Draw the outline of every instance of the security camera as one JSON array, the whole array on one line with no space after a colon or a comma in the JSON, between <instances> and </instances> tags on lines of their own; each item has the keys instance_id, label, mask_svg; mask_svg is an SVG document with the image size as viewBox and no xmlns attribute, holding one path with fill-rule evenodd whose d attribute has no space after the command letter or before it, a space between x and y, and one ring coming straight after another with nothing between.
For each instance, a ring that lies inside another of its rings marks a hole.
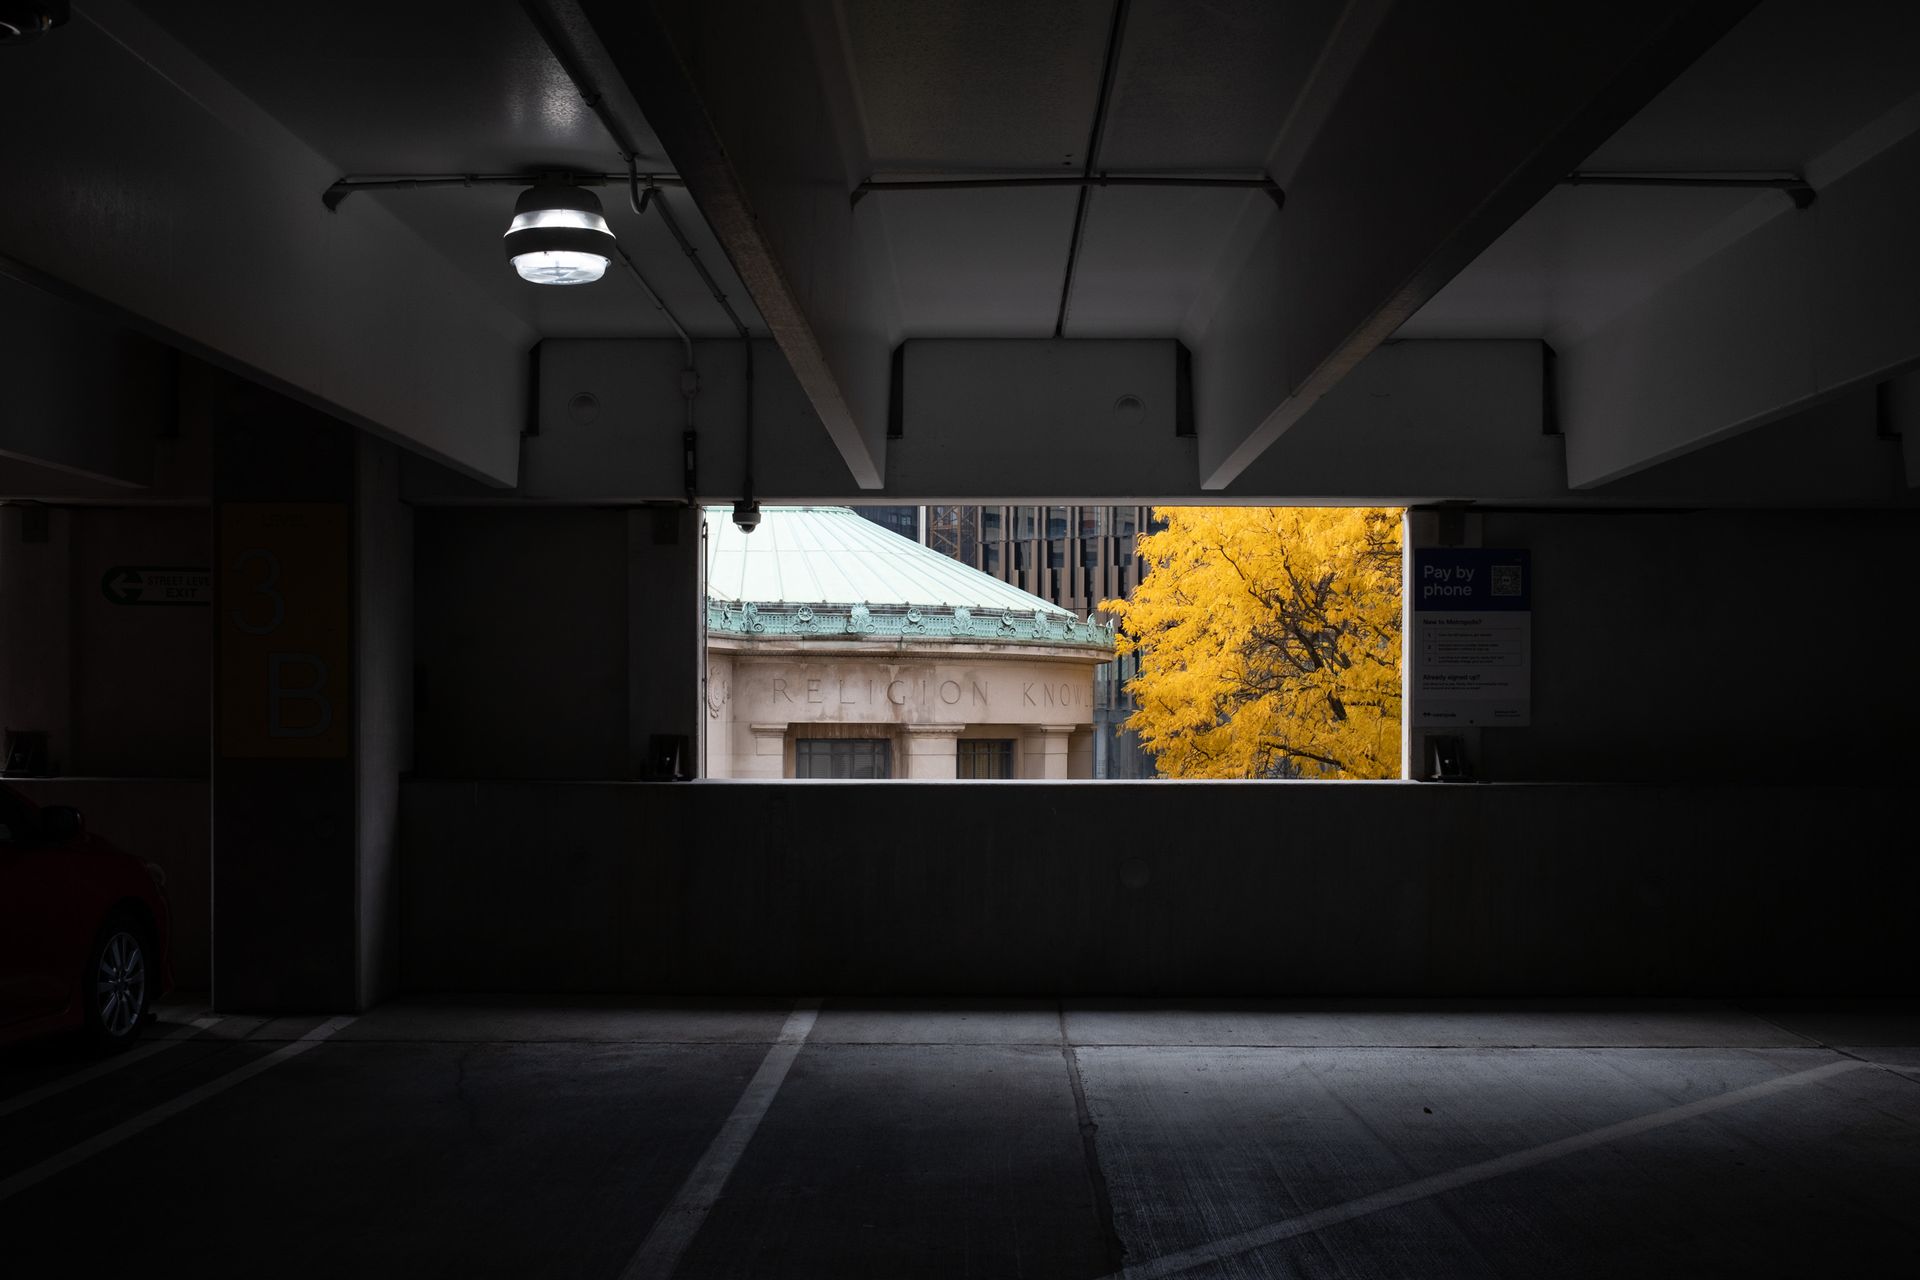
<instances>
[{"instance_id":1,"label":"security camera","mask_svg":"<svg viewBox=\"0 0 1920 1280\"><path fill-rule=\"evenodd\" d=\"M734 504L732 515L733 522L743 533L750 534L757 528L761 520L761 511L758 502L750 499L741 499Z\"/></svg>"}]
</instances>

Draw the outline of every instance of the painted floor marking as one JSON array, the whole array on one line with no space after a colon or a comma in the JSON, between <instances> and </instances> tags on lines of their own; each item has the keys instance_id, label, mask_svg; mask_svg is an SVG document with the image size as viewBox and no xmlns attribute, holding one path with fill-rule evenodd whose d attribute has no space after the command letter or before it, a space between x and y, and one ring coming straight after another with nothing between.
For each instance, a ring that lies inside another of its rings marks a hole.
<instances>
[{"instance_id":1,"label":"painted floor marking","mask_svg":"<svg viewBox=\"0 0 1920 1280\"><path fill-rule=\"evenodd\" d=\"M672 1202L661 1215L622 1273L623 1280L663 1280L670 1277L713 1207L815 1025L821 1001L814 999L797 1002L742 1096Z\"/></svg>"},{"instance_id":2,"label":"painted floor marking","mask_svg":"<svg viewBox=\"0 0 1920 1280\"><path fill-rule=\"evenodd\" d=\"M1221 1262L1262 1247L1538 1165L1585 1150L1786 1091L1875 1064L1849 1059L1833 1062L1467 1166L1204 1244L1127 1267L1102 1280L1159 1280L1206 1264Z\"/></svg>"},{"instance_id":3,"label":"painted floor marking","mask_svg":"<svg viewBox=\"0 0 1920 1280\"><path fill-rule=\"evenodd\" d=\"M354 1021L354 1016L340 1016L331 1019L275 1051L171 1099L0 1182L0 1203L20 1192L253 1077L311 1049Z\"/></svg>"},{"instance_id":4,"label":"painted floor marking","mask_svg":"<svg viewBox=\"0 0 1920 1280\"><path fill-rule=\"evenodd\" d=\"M195 1019L141 1045L39 1087L0 1101L0 1118L8 1115L97 1078L138 1062L165 1050L181 1039L188 1038L222 1020L217 1015Z\"/></svg>"}]
</instances>

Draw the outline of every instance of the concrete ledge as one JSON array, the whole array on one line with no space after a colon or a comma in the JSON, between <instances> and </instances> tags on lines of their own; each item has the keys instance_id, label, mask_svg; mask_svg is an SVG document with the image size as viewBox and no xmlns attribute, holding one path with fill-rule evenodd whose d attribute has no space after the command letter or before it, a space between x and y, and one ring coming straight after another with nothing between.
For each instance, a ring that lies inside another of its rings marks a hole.
<instances>
[{"instance_id":1,"label":"concrete ledge","mask_svg":"<svg viewBox=\"0 0 1920 1280\"><path fill-rule=\"evenodd\" d=\"M1894 787L1703 788L1316 783L618 784L408 781L402 794L403 978L410 991L607 991L725 993L1195 995L1752 995L1908 993L1920 988L1920 960L1907 941L1920 868L1883 842L1909 801Z\"/></svg>"}]
</instances>

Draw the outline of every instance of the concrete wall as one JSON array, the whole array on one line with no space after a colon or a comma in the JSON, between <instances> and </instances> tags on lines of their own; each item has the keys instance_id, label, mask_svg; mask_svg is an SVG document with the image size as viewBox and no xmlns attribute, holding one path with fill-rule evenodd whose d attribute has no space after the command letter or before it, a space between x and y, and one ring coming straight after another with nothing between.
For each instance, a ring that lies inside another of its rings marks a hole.
<instances>
[{"instance_id":1,"label":"concrete wall","mask_svg":"<svg viewBox=\"0 0 1920 1280\"><path fill-rule=\"evenodd\" d=\"M413 722L412 672L413 584L412 511L399 500L399 449L361 434L356 462L355 547L355 741L358 878L359 1004L365 1008L388 996L397 984L399 944L398 821L400 779L411 767Z\"/></svg>"},{"instance_id":2,"label":"concrete wall","mask_svg":"<svg viewBox=\"0 0 1920 1280\"><path fill-rule=\"evenodd\" d=\"M0 384L8 388L4 412L0 412L0 456L58 469L68 475L130 487L148 484L154 476L154 438L170 433L174 407L172 354L164 347L66 300L0 275Z\"/></svg>"},{"instance_id":3,"label":"concrete wall","mask_svg":"<svg viewBox=\"0 0 1920 1280\"><path fill-rule=\"evenodd\" d=\"M221 1012L336 1010L356 1008L359 1000L357 766L354 759L353 640L352 506L357 482L357 445L351 429L265 389L234 379L221 379L203 388L213 429L216 515L215 740L212 799L214 876L220 908L215 916L213 1003ZM287 749L263 727L265 706L251 708L237 734L228 729L225 701L230 693L260 685L265 668L247 619L278 618L282 612L294 622L266 624L292 650L328 653L327 689L343 696L332 707L332 721L343 731L318 752ZM229 512L258 504L329 510L340 515L304 538L310 549L299 555L299 523L283 540L242 522L239 540L229 537ZM261 546L289 569L276 577L279 606L262 605L257 564L245 560Z\"/></svg>"},{"instance_id":4,"label":"concrete wall","mask_svg":"<svg viewBox=\"0 0 1920 1280\"><path fill-rule=\"evenodd\" d=\"M140 859L157 863L167 873L166 891L173 922L173 963L178 990L205 992L210 984L211 921L210 810L209 784L206 780L150 779L9 779L7 783L36 803L72 805L80 810L88 830Z\"/></svg>"},{"instance_id":5,"label":"concrete wall","mask_svg":"<svg viewBox=\"0 0 1920 1280\"><path fill-rule=\"evenodd\" d=\"M26 541L27 506L0 507L0 719L8 728L46 730L54 771L68 776L204 778L208 770L210 609L204 605L124 605L109 601L101 580L113 565L207 567L211 556L207 511L201 508L127 507L44 507L45 541Z\"/></svg>"},{"instance_id":6,"label":"concrete wall","mask_svg":"<svg viewBox=\"0 0 1920 1280\"><path fill-rule=\"evenodd\" d=\"M645 776L647 744L655 733L696 734L700 695L697 522L679 509L444 508L419 510L415 515L416 669L420 683L416 770L424 776L615 779Z\"/></svg>"},{"instance_id":7,"label":"concrete wall","mask_svg":"<svg viewBox=\"0 0 1920 1280\"><path fill-rule=\"evenodd\" d=\"M409 990L1214 995L1666 995L1911 992L1920 973L1909 924L1920 866L1888 844L1911 805L1901 788L1444 786L1387 783L1145 784L777 784L605 785L412 781L403 788L405 983Z\"/></svg>"},{"instance_id":8,"label":"concrete wall","mask_svg":"<svg viewBox=\"0 0 1920 1280\"><path fill-rule=\"evenodd\" d=\"M626 703L628 616L624 578L626 519L621 511L589 509L440 509L415 513L416 662L421 688L416 730L418 772L431 776L619 778L627 775Z\"/></svg>"},{"instance_id":9,"label":"concrete wall","mask_svg":"<svg viewBox=\"0 0 1920 1280\"><path fill-rule=\"evenodd\" d=\"M1532 725L1480 731L1476 767L1490 779L1540 781L1891 781L1911 778L1920 763L1920 742L1910 728L1920 717L1920 667L1910 659L1917 613L1912 567L1920 558L1920 512L1499 513L1482 516L1480 539L1486 546L1528 548L1534 569Z\"/></svg>"}]
</instances>

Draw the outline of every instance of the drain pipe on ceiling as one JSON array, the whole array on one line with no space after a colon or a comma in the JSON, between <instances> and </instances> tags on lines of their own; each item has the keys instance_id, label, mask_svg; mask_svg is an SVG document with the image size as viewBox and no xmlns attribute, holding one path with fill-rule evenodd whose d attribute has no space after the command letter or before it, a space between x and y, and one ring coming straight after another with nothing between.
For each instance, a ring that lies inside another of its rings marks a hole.
<instances>
[{"instance_id":1,"label":"drain pipe on ceiling","mask_svg":"<svg viewBox=\"0 0 1920 1280\"><path fill-rule=\"evenodd\" d=\"M697 433L695 406L699 383L693 342L689 333L652 287L626 250L615 240L616 253L637 283L673 328L683 344L684 362L680 378L680 390L685 402L685 423L683 431L683 477L687 506L697 506Z\"/></svg>"},{"instance_id":2,"label":"drain pipe on ceiling","mask_svg":"<svg viewBox=\"0 0 1920 1280\"><path fill-rule=\"evenodd\" d=\"M635 214L643 215L651 203L740 337L744 358L744 438L743 495L734 505L734 522L749 533L760 521L759 505L754 497L753 454L754 430L753 350L751 334L681 228L651 176L642 187L638 148L610 109L603 94L574 48L567 22L558 11L563 0L522 0L522 7L548 49L614 143L628 168L629 200ZM698 378L692 362L692 344L681 329L688 351L688 363L682 377L682 391L688 402L688 428L684 437L685 475L690 505L696 502L695 474L697 437L693 425L693 398L698 389ZM584 16L574 12L575 21L584 23Z\"/></svg>"},{"instance_id":3,"label":"drain pipe on ceiling","mask_svg":"<svg viewBox=\"0 0 1920 1280\"><path fill-rule=\"evenodd\" d=\"M741 342L744 374L743 395L743 494L733 507L733 522L744 532L750 533L760 524L760 508L755 496L754 472L755 414L754 355L751 333L685 233L666 201L662 189L650 180L642 187L637 168L630 159L630 202L636 214L643 214L649 206L655 210L735 330Z\"/></svg>"}]
</instances>

